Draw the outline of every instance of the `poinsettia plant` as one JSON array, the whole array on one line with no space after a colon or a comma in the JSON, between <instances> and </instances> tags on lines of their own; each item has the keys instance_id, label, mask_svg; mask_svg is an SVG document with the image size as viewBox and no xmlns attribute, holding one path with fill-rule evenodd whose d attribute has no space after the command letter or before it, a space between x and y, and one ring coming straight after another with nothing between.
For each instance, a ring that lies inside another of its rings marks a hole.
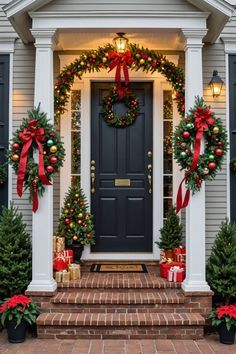
<instances>
[{"instance_id":1,"label":"poinsettia plant","mask_svg":"<svg viewBox=\"0 0 236 354\"><path fill-rule=\"evenodd\" d=\"M35 323L36 319L40 312L39 308L36 303L32 301L32 299L28 297L21 294L17 295L15 295L8 299L6 299L0 307L0 311L1 321L3 327L6 321L16 320L16 324L15 328L23 321L25 320L27 322L31 325Z\"/></svg>"},{"instance_id":2,"label":"poinsettia plant","mask_svg":"<svg viewBox=\"0 0 236 354\"><path fill-rule=\"evenodd\" d=\"M209 316L210 319L212 319L212 325L217 327L223 323L226 324L226 327L229 332L232 327L236 326L236 305L223 305L225 306L221 306L212 311L210 315Z\"/></svg>"}]
</instances>

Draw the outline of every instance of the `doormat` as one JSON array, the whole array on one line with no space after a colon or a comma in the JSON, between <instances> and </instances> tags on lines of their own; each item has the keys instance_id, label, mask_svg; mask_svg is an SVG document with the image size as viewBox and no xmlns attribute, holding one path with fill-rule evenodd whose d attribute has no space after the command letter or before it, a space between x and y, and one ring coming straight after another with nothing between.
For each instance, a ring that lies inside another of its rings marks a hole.
<instances>
[{"instance_id":1,"label":"doormat","mask_svg":"<svg viewBox=\"0 0 236 354\"><path fill-rule=\"evenodd\" d=\"M147 273L147 269L145 264L92 264L90 271L92 272L109 273Z\"/></svg>"}]
</instances>

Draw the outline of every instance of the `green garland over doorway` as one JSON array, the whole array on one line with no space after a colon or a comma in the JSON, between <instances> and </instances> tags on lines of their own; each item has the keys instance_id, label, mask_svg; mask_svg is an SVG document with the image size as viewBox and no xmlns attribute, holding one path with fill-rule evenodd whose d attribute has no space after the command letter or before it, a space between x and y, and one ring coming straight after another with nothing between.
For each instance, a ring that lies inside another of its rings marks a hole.
<instances>
[{"instance_id":1,"label":"green garland over doorway","mask_svg":"<svg viewBox=\"0 0 236 354\"><path fill-rule=\"evenodd\" d=\"M63 68L55 83L54 98L55 119L65 112L65 107L69 97L72 86L76 78L82 79L83 74L101 70L102 69L109 69L113 59L109 55L110 52L114 52L115 48L110 44L108 44L103 47L100 47L96 50L86 51L77 59ZM160 72L172 86L172 87L175 92L175 100L177 104L178 110L181 116L184 116L185 109L184 102L184 97L185 93L184 88L184 74L182 69L178 67L172 62L171 62L163 55L151 50L140 47L136 44L129 44L127 49L131 52L131 56L133 60L132 64L126 66L134 71L142 70L148 73Z\"/></svg>"}]
</instances>

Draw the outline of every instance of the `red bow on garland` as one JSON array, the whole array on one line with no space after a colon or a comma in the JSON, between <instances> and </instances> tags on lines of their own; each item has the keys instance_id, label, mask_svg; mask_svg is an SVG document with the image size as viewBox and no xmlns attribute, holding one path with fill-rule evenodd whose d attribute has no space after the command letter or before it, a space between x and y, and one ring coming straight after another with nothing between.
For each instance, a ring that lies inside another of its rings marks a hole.
<instances>
[{"instance_id":1,"label":"red bow on garland","mask_svg":"<svg viewBox=\"0 0 236 354\"><path fill-rule=\"evenodd\" d=\"M115 68L116 67L115 81L118 83L118 97L121 101L124 96L124 89L121 85L121 69L123 69L123 72L126 85L128 85L129 81L128 66L133 65L131 64L135 61L132 57L131 51L127 50L129 51L123 52L125 53L120 54L114 51L109 51L108 56L110 60L109 68L110 68L109 72Z\"/></svg>"},{"instance_id":2,"label":"red bow on garland","mask_svg":"<svg viewBox=\"0 0 236 354\"><path fill-rule=\"evenodd\" d=\"M21 140L24 144L21 153L20 158L20 162L18 171L17 184L17 192L20 197L22 196L23 185L28 156L28 152L33 142L34 139L37 144L39 151L38 175L40 180L41 180L43 184L48 185L52 185L46 176L44 168L43 155L43 148L41 142L45 141L44 128L37 129L37 120L32 120L28 122L29 129L24 129L22 133L21 131L18 135ZM33 211L36 212L38 208L38 203L37 186L34 182L33 189Z\"/></svg>"},{"instance_id":3,"label":"red bow on garland","mask_svg":"<svg viewBox=\"0 0 236 354\"><path fill-rule=\"evenodd\" d=\"M182 197L182 187L183 183L187 180L188 177L196 168L199 160L201 147L201 141L203 134L203 132L209 130L209 126L214 124L215 120L215 119L211 117L211 112L209 108L203 109L201 106L197 107L197 111L194 112L194 125L197 130L194 145L194 151L192 163L188 171L186 171L185 176L181 182L178 191L177 196L176 207L176 211L177 213L182 209L188 206L189 201L190 197L190 190L188 187L186 192L183 201ZM197 180L198 186L201 182L198 180L198 182Z\"/></svg>"}]
</instances>

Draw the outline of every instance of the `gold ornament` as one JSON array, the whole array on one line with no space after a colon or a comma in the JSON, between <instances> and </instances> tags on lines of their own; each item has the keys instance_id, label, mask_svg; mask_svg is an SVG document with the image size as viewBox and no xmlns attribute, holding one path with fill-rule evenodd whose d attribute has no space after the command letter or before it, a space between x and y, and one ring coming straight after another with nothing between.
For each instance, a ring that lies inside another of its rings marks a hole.
<instances>
[{"instance_id":1,"label":"gold ornament","mask_svg":"<svg viewBox=\"0 0 236 354\"><path fill-rule=\"evenodd\" d=\"M57 151L57 146L54 145L50 147L50 152L52 153L56 153Z\"/></svg>"},{"instance_id":2,"label":"gold ornament","mask_svg":"<svg viewBox=\"0 0 236 354\"><path fill-rule=\"evenodd\" d=\"M152 58L150 57L149 56L147 60L150 62L152 61Z\"/></svg>"},{"instance_id":3,"label":"gold ornament","mask_svg":"<svg viewBox=\"0 0 236 354\"><path fill-rule=\"evenodd\" d=\"M80 76L82 76L83 72L81 71L79 71L78 74Z\"/></svg>"},{"instance_id":4,"label":"gold ornament","mask_svg":"<svg viewBox=\"0 0 236 354\"><path fill-rule=\"evenodd\" d=\"M139 61L141 65L145 63L145 61L142 57L140 60L141 61Z\"/></svg>"},{"instance_id":5,"label":"gold ornament","mask_svg":"<svg viewBox=\"0 0 236 354\"><path fill-rule=\"evenodd\" d=\"M83 55L84 60L86 60L87 59L87 55Z\"/></svg>"},{"instance_id":6,"label":"gold ornament","mask_svg":"<svg viewBox=\"0 0 236 354\"><path fill-rule=\"evenodd\" d=\"M220 133L219 132L219 128L220 127L216 126L213 128L213 133L216 134Z\"/></svg>"},{"instance_id":7,"label":"gold ornament","mask_svg":"<svg viewBox=\"0 0 236 354\"><path fill-rule=\"evenodd\" d=\"M77 235L74 235L73 238L74 242L75 241L78 239Z\"/></svg>"},{"instance_id":8,"label":"gold ornament","mask_svg":"<svg viewBox=\"0 0 236 354\"><path fill-rule=\"evenodd\" d=\"M67 210L66 208L64 211L64 214L68 214L69 212L68 208Z\"/></svg>"},{"instance_id":9,"label":"gold ornament","mask_svg":"<svg viewBox=\"0 0 236 354\"><path fill-rule=\"evenodd\" d=\"M207 168L203 168L203 172L206 176L209 172L209 169Z\"/></svg>"},{"instance_id":10,"label":"gold ornament","mask_svg":"<svg viewBox=\"0 0 236 354\"><path fill-rule=\"evenodd\" d=\"M81 224L82 222L82 220L78 220L78 224Z\"/></svg>"},{"instance_id":11,"label":"gold ornament","mask_svg":"<svg viewBox=\"0 0 236 354\"><path fill-rule=\"evenodd\" d=\"M81 214L80 212L78 215L79 218L82 218L83 216L82 212Z\"/></svg>"},{"instance_id":12,"label":"gold ornament","mask_svg":"<svg viewBox=\"0 0 236 354\"><path fill-rule=\"evenodd\" d=\"M16 162L17 161L19 160L19 155L18 154L14 154L11 159Z\"/></svg>"},{"instance_id":13,"label":"gold ornament","mask_svg":"<svg viewBox=\"0 0 236 354\"><path fill-rule=\"evenodd\" d=\"M75 225L74 224L72 221L69 225L71 229L73 229Z\"/></svg>"},{"instance_id":14,"label":"gold ornament","mask_svg":"<svg viewBox=\"0 0 236 354\"><path fill-rule=\"evenodd\" d=\"M70 203L67 203L67 206L70 207Z\"/></svg>"},{"instance_id":15,"label":"gold ornament","mask_svg":"<svg viewBox=\"0 0 236 354\"><path fill-rule=\"evenodd\" d=\"M103 63L106 63L107 62L107 58L105 57L103 57L102 60Z\"/></svg>"},{"instance_id":16,"label":"gold ornament","mask_svg":"<svg viewBox=\"0 0 236 354\"><path fill-rule=\"evenodd\" d=\"M75 194L75 197L78 198L79 196L79 194Z\"/></svg>"},{"instance_id":17,"label":"gold ornament","mask_svg":"<svg viewBox=\"0 0 236 354\"><path fill-rule=\"evenodd\" d=\"M80 63L81 66L84 66L85 63L82 61Z\"/></svg>"}]
</instances>

